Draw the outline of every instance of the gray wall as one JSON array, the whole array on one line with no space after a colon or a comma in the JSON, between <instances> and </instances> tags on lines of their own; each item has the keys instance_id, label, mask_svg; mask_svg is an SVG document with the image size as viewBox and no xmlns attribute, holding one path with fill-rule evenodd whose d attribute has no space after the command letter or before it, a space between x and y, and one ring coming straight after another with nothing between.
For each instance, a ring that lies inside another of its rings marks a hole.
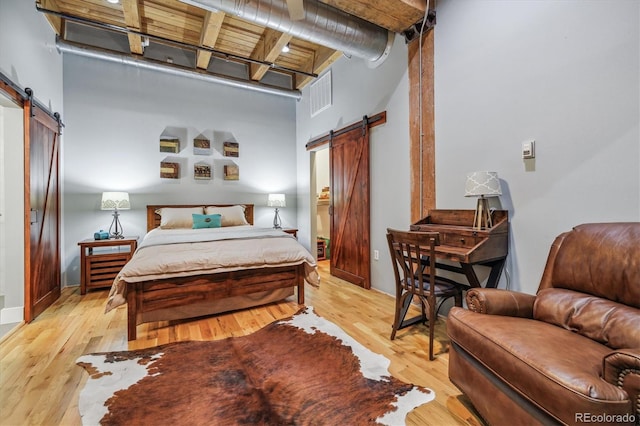
<instances>
[{"instance_id":1,"label":"gray wall","mask_svg":"<svg viewBox=\"0 0 640 426\"><path fill-rule=\"evenodd\" d=\"M437 4L438 19L435 36L435 81L437 206L441 208L474 208L476 200L463 197L466 173L475 170L496 170L502 182L503 194L499 201L509 211L511 223L509 266L512 288L533 294L537 289L551 243L557 235L582 222L640 221L640 67L640 2L627 0L595 1L477 1L443 0ZM532 139L536 140L536 160L525 163L521 157L521 143Z\"/></svg>"},{"instance_id":2,"label":"gray wall","mask_svg":"<svg viewBox=\"0 0 640 426\"><path fill-rule=\"evenodd\" d=\"M407 48L398 37L388 60L375 70L358 60L342 58L333 65L334 107L310 118L307 87L300 102L159 75L93 60L68 57L64 65L65 100L62 110L62 60L53 46L53 32L31 2L3 0L0 4L0 70L24 87L32 87L40 101L63 113L66 126L63 137L64 208L63 267L67 284L78 284L77 241L110 224L111 214L97 209L102 190L128 190L134 209L121 214L126 233L144 233L144 207L147 203L216 201L265 203L268 191L286 192L288 208L281 210L285 226L299 226L301 240L308 248L312 232L311 202L316 195L311 186L311 155L303 147L310 139L385 109L389 122L372 131L372 249L381 251L380 262L372 261L373 288L392 293L391 269L384 238L385 227L406 227L410 222ZM592 1L477 1L443 0L439 2L435 60L437 208L474 208L474 200L462 197L466 172L485 169L499 172L505 193L499 200L511 215L510 287L534 293L553 237L579 223L595 221L640 220L640 165L639 108L640 3L632 0ZM164 157L155 150L158 136L167 126L183 129L187 143L200 131L230 132L240 144L240 182L223 182L218 168L211 183L194 182L189 171L195 159L186 144L180 156L188 167L179 181L169 182L158 178L158 162ZM520 158L521 142L532 139L537 141L537 160L526 164ZM257 224L271 225L271 208L257 208ZM22 304L23 283L10 286Z\"/></svg>"},{"instance_id":3,"label":"gray wall","mask_svg":"<svg viewBox=\"0 0 640 426\"><path fill-rule=\"evenodd\" d=\"M125 234L143 236L146 231L146 205L161 203L255 203L255 224L261 226L272 227L273 209L266 207L267 193L272 192L287 193L287 207L280 210L284 227L296 226L295 100L168 75L157 71L141 70L123 65L65 54L64 71L66 123L65 136L65 256L63 266L67 285L79 284L79 253L76 242L91 237L95 231L108 228L111 222L111 212L99 210L101 192L110 190L129 191L132 209L120 213ZM222 155L222 142L226 140L234 140L239 143L240 156L234 160L240 171L240 181L223 181L222 166L230 161ZM181 137L181 151L177 154L159 153L159 137L167 128L171 134ZM160 162L167 157L175 157L181 164L181 178L176 180L160 178ZM212 155L202 156L193 154L193 138L202 132L211 140L214 151ZM208 162L214 166L213 180L193 180L193 164L199 161Z\"/></svg>"},{"instance_id":4,"label":"gray wall","mask_svg":"<svg viewBox=\"0 0 640 426\"><path fill-rule=\"evenodd\" d=\"M475 199L463 197L467 171L496 170L502 180L503 196L492 203L509 211L511 236L507 269L499 286L535 293L551 243L557 235L582 222L640 221L640 167L639 106L640 2L627 0L605 1L478 1L444 0L437 3L438 22L435 31L436 208L475 209ZM360 119L362 115L387 110L389 122L372 133L372 250L380 249L380 262L372 261L372 287L393 293L390 261L384 245L385 227L407 228L410 222L407 54L404 44L397 39L391 55L379 70L370 70L359 61L342 59L332 65L334 106L313 118L309 117L308 88L297 108L298 177L300 206L298 225L310 234L313 227L308 221L311 208L310 183L311 157L303 145L314 137ZM522 161L521 143L532 139L536 140L536 160ZM482 279L487 272L477 268Z\"/></svg>"},{"instance_id":5,"label":"gray wall","mask_svg":"<svg viewBox=\"0 0 640 426\"><path fill-rule=\"evenodd\" d=\"M42 14L36 11L34 2L21 0L0 0L0 71L23 89L28 87L33 89L35 97L44 105L55 111L60 112L64 121L63 101L62 58L54 47L55 34ZM6 259L4 275L6 281L0 283L0 293L5 293L5 306L0 313L0 322L7 323L23 320L24 290L24 249L23 234L24 230L23 213L24 209L23 172L24 157L23 153L22 114L10 108L5 108L3 115L4 123L3 141L5 148L2 167L4 176L11 176L10 180L2 178L0 185L4 185L4 201L0 208L4 222L6 245L1 253L10 257ZM64 135L61 140L64 150Z\"/></svg>"},{"instance_id":6,"label":"gray wall","mask_svg":"<svg viewBox=\"0 0 640 426\"><path fill-rule=\"evenodd\" d=\"M372 259L372 287L390 293L394 292L394 283L385 234L387 227L407 227L410 220L409 167L409 115L408 111L409 97L407 66L407 48L402 37L396 37L390 56L378 68L370 69L362 60L342 58L332 65L333 106L312 118L310 114L309 95L309 86L303 89L303 99L297 104L296 113L297 126L298 196L298 225L301 230L300 237L307 243L315 228L316 215L311 222L312 203L315 203L316 188L311 179L311 153L306 151L305 144L314 138L362 119L363 115L372 115L387 110L387 123L372 129L370 137L371 157L370 161L371 179L371 249L379 251L381 257L377 261Z\"/></svg>"}]
</instances>

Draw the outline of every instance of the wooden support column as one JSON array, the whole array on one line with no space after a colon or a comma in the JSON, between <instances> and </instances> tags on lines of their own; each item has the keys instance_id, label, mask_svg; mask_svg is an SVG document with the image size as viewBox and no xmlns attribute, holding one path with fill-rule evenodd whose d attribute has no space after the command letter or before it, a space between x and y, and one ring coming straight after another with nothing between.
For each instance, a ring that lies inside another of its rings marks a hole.
<instances>
[{"instance_id":1,"label":"wooden support column","mask_svg":"<svg viewBox=\"0 0 640 426\"><path fill-rule=\"evenodd\" d=\"M422 48L422 71L419 65L419 54L420 44L417 38L408 46L410 114L410 139L411 195L411 219L412 223L425 216L428 210L435 208L435 147L434 112L434 31L429 31L423 35ZM420 99L422 103L422 142L420 132Z\"/></svg>"}]
</instances>

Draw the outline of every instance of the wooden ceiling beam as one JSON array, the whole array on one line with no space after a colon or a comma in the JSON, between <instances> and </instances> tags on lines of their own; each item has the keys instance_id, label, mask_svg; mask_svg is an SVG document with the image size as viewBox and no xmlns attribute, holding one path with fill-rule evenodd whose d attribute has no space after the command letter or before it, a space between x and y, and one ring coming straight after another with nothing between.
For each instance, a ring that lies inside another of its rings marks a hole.
<instances>
[{"instance_id":1,"label":"wooden ceiling beam","mask_svg":"<svg viewBox=\"0 0 640 426\"><path fill-rule=\"evenodd\" d=\"M225 12L215 12L207 11L204 17L200 41L200 45L214 49L225 17ZM211 52L203 50L197 50L197 67L203 69L207 69L209 65L212 54Z\"/></svg>"},{"instance_id":2,"label":"wooden ceiling beam","mask_svg":"<svg viewBox=\"0 0 640 426\"><path fill-rule=\"evenodd\" d=\"M46 18L49 23L52 27L56 34L64 38L64 26L62 18L49 14L45 14ZM56 0L37 0L36 2L37 6L42 8L56 11L60 11L59 5L57 4Z\"/></svg>"},{"instance_id":3,"label":"wooden ceiling beam","mask_svg":"<svg viewBox=\"0 0 640 426\"><path fill-rule=\"evenodd\" d=\"M338 51L322 46L320 46L312 57L302 69L305 71L314 73L319 75L338 59L342 56L342 52ZM314 77L297 74L295 77L294 85L296 89L300 89L312 81Z\"/></svg>"},{"instance_id":4,"label":"wooden ceiling beam","mask_svg":"<svg viewBox=\"0 0 640 426\"><path fill-rule=\"evenodd\" d=\"M256 46L251 56L252 59L269 62L275 62L282 52L282 48L289 43L292 38L291 34L282 33L272 29L266 28L262 36ZM251 63L250 68L250 79L260 81L269 69L269 65Z\"/></svg>"},{"instance_id":5,"label":"wooden ceiling beam","mask_svg":"<svg viewBox=\"0 0 640 426\"><path fill-rule=\"evenodd\" d=\"M388 0L384 1L374 0L319 0L322 2L373 23L379 26L395 32L402 32L423 18L425 12L426 4L425 0Z\"/></svg>"},{"instance_id":6,"label":"wooden ceiling beam","mask_svg":"<svg viewBox=\"0 0 640 426\"><path fill-rule=\"evenodd\" d=\"M122 0L122 8L126 27L131 30L140 32L142 27L141 22L139 8L139 0ZM144 50L142 43L142 36L135 34L127 33L131 53L141 55L143 54Z\"/></svg>"}]
</instances>

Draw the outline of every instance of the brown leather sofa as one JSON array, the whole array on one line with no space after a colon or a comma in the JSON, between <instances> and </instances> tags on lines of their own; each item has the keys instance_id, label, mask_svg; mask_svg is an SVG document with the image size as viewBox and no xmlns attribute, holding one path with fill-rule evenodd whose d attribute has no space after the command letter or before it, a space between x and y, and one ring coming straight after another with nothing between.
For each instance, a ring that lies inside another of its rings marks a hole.
<instances>
[{"instance_id":1,"label":"brown leather sofa","mask_svg":"<svg viewBox=\"0 0 640 426\"><path fill-rule=\"evenodd\" d=\"M448 315L447 328L451 341L449 364L449 378L471 401L482 417L491 425L571 424L640 424L640 223L581 224L556 238L551 248L537 294L533 295L498 289L475 288L467 292L467 309L453 307Z\"/></svg>"}]
</instances>

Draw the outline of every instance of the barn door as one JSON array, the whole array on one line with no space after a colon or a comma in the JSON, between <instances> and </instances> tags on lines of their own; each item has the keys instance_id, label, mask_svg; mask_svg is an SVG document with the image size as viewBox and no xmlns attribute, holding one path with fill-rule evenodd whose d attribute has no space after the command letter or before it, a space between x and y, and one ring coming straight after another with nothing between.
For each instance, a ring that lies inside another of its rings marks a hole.
<instances>
[{"instance_id":1,"label":"barn door","mask_svg":"<svg viewBox=\"0 0 640 426\"><path fill-rule=\"evenodd\" d=\"M59 159L58 149L59 135L59 123L30 100L26 100L24 105L25 149L25 179L25 233L25 256L28 261L25 265L25 321L31 321L55 301L61 295L60 270L59 190L58 183Z\"/></svg>"},{"instance_id":2,"label":"barn door","mask_svg":"<svg viewBox=\"0 0 640 426\"><path fill-rule=\"evenodd\" d=\"M331 246L330 269L331 274L364 288L370 288L370 237L369 128L366 116L362 125L334 137L331 132L330 145L331 216Z\"/></svg>"}]
</instances>

